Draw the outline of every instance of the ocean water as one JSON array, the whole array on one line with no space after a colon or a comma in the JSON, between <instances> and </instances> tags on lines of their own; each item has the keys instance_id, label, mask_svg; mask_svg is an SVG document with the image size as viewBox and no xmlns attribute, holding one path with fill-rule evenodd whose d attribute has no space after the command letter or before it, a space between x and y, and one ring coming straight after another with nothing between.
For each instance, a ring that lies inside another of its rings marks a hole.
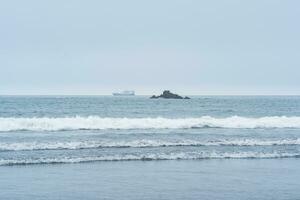
<instances>
[{"instance_id":1,"label":"ocean water","mask_svg":"<svg viewBox=\"0 0 300 200\"><path fill-rule=\"evenodd\" d=\"M300 199L300 96L194 96L189 100L150 99L146 96L128 97L93 96L0 96L0 182L0 199Z\"/></svg>"}]
</instances>

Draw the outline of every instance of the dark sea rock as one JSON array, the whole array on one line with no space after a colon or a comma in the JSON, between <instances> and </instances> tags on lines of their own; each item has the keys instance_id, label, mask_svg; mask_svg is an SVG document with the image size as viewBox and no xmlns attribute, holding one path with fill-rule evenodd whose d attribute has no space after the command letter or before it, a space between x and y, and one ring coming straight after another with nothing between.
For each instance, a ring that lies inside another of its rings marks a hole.
<instances>
[{"instance_id":1,"label":"dark sea rock","mask_svg":"<svg viewBox=\"0 0 300 200\"><path fill-rule=\"evenodd\" d=\"M149 98L154 99L160 98L158 97L160 96L156 96L154 95Z\"/></svg>"},{"instance_id":2,"label":"dark sea rock","mask_svg":"<svg viewBox=\"0 0 300 200\"><path fill-rule=\"evenodd\" d=\"M156 96L154 95L149 98L154 99L163 98L168 99L190 99L190 98L186 96L187 97L178 96L180 95L172 93L168 90L166 90L162 92L164 93L158 96Z\"/></svg>"}]
</instances>

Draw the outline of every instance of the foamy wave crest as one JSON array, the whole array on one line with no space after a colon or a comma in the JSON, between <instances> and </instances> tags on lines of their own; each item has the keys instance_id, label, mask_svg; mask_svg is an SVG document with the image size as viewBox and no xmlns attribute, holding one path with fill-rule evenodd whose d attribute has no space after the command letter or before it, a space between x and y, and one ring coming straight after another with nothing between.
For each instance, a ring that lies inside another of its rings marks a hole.
<instances>
[{"instance_id":1,"label":"foamy wave crest","mask_svg":"<svg viewBox=\"0 0 300 200\"><path fill-rule=\"evenodd\" d=\"M209 116L205 116L197 118L178 118L174 119L168 118L102 118L97 116L83 117L76 116L78 117L50 118L0 118L0 131L17 131L21 130L40 131L78 130L83 129L92 130L115 129L178 129L201 128L209 127L222 128L300 128L300 117L296 117L276 116L272 117L250 118L236 116L225 118L214 118Z\"/></svg>"},{"instance_id":2,"label":"foamy wave crest","mask_svg":"<svg viewBox=\"0 0 300 200\"><path fill-rule=\"evenodd\" d=\"M299 158L300 154L296 153L280 153L276 152L270 153L245 152L235 153L226 153L210 152L212 153L204 152L195 154L183 153L159 154L132 155L122 155L124 156L118 155L109 156L89 157L82 157L74 158L70 157L56 158L48 158L26 159L0 159L0 166L7 165L18 165L41 164L52 164L73 163L83 163L87 162L108 161L141 161L164 160L189 160L212 159L259 159L282 158Z\"/></svg>"},{"instance_id":3,"label":"foamy wave crest","mask_svg":"<svg viewBox=\"0 0 300 200\"><path fill-rule=\"evenodd\" d=\"M269 146L292 145L300 145L300 138L296 139L269 140L246 139L240 140L228 140L208 141L186 140L173 141L161 140L148 140L144 139L140 140L124 141L81 141L59 142L26 142L4 143L0 143L0 151L19 151L42 150L69 150L84 149L107 148L139 148L164 147L187 146Z\"/></svg>"}]
</instances>

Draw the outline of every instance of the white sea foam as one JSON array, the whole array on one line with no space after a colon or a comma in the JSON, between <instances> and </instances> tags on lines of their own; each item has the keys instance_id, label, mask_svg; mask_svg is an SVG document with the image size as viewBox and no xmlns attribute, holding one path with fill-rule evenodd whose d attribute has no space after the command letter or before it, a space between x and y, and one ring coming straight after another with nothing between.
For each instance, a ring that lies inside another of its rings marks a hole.
<instances>
[{"instance_id":1,"label":"white sea foam","mask_svg":"<svg viewBox=\"0 0 300 200\"><path fill-rule=\"evenodd\" d=\"M176 118L174 119L157 117L159 118L102 118L97 116L83 117L78 116L76 117L52 118L0 118L0 131L18 131L22 130L37 131L49 131L72 130L78 130L83 129L92 130L115 129L178 129L201 128L211 127L220 128L250 128L300 128L300 117L293 117L279 116L255 118L251 118L235 116L224 118L216 118L208 116L205 116L197 118Z\"/></svg>"},{"instance_id":2,"label":"white sea foam","mask_svg":"<svg viewBox=\"0 0 300 200\"><path fill-rule=\"evenodd\" d=\"M242 139L224 140L212 141L184 140L171 141L165 140L147 140L147 139L127 141L111 141L107 140L105 141L84 141L54 142L20 142L8 143L0 142L0 151L19 151L42 150L63 150L61 149L70 150L82 149L103 148L132 148L161 147L184 146L267 146L290 145L300 145L300 138L295 139L268 140L260 139Z\"/></svg>"},{"instance_id":3,"label":"white sea foam","mask_svg":"<svg viewBox=\"0 0 300 200\"><path fill-rule=\"evenodd\" d=\"M133 155L126 155L99 156L97 157L72 157L50 158L43 158L31 159L33 158L25 159L0 159L0 165L16 165L39 164L49 164L70 163L81 163L85 162L108 161L136 161L141 160L139 161L162 160L187 160L210 159L257 159L280 158L299 158L300 154L296 153L281 153L275 152L269 153L247 152L232 153L204 152L194 154L184 153L158 154Z\"/></svg>"}]
</instances>

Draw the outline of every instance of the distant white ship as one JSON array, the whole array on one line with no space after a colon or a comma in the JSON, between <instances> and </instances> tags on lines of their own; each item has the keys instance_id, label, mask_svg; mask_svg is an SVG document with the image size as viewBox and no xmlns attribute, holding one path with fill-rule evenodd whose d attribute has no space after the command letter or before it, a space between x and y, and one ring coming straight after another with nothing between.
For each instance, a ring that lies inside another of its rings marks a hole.
<instances>
[{"instance_id":1,"label":"distant white ship","mask_svg":"<svg viewBox=\"0 0 300 200\"><path fill-rule=\"evenodd\" d=\"M113 93L113 96L134 96L135 95L135 91L121 91L123 92L119 92Z\"/></svg>"}]
</instances>

